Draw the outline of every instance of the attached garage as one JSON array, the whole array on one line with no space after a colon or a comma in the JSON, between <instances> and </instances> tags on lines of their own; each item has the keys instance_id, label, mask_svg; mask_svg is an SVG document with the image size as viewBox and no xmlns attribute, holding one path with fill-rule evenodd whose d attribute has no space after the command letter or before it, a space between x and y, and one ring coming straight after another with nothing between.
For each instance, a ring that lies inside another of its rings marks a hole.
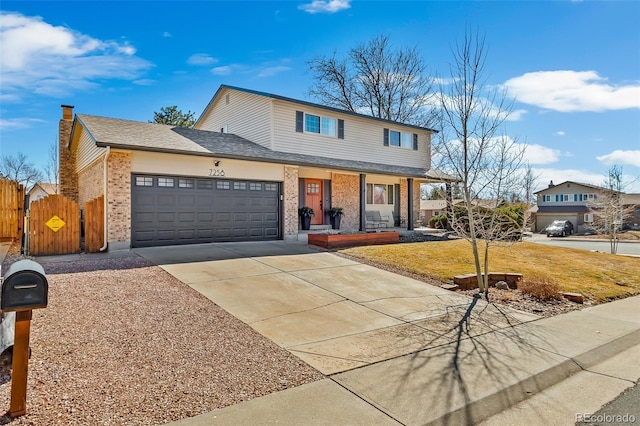
<instances>
[{"instance_id":1,"label":"attached garage","mask_svg":"<svg viewBox=\"0 0 640 426\"><path fill-rule=\"evenodd\" d=\"M131 203L131 247L140 247L219 242L276 240L281 238L281 210L280 201L283 187L280 182L189 177L185 176L168 176L136 174L132 176Z\"/></svg>"}]
</instances>

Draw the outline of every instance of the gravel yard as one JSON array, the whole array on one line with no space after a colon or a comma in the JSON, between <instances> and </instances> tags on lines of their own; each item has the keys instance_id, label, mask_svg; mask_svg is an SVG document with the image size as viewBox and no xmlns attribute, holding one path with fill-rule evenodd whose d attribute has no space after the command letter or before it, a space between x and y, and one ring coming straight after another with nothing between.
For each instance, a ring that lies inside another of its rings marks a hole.
<instances>
[{"instance_id":1,"label":"gravel yard","mask_svg":"<svg viewBox=\"0 0 640 426\"><path fill-rule=\"evenodd\" d=\"M324 376L258 333L158 267L139 257L45 264L49 285L49 307L34 311L31 329L31 355L27 399L28 414L11 422L7 416L0 417L0 424L25 425L153 425L178 420L320 379ZM5 368L0 371L0 412L8 410L10 403L10 372Z\"/></svg>"}]
</instances>

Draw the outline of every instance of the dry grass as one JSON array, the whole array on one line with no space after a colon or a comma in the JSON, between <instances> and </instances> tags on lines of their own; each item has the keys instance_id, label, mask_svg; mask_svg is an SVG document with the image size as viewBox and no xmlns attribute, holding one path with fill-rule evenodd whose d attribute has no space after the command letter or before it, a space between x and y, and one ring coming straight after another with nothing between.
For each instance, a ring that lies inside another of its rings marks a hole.
<instances>
[{"instance_id":1,"label":"dry grass","mask_svg":"<svg viewBox=\"0 0 640 426\"><path fill-rule=\"evenodd\" d=\"M523 293L544 301L551 300L559 300L563 297L560 294L560 288L556 283L544 276L539 275L526 278L523 281L517 288Z\"/></svg>"},{"instance_id":2,"label":"dry grass","mask_svg":"<svg viewBox=\"0 0 640 426\"><path fill-rule=\"evenodd\" d=\"M557 284L562 291L579 293L596 303L623 297L640 294L640 259L581 250L549 246L527 242L491 247L489 257L490 270L496 272L511 272L522 273L524 277L543 276ZM475 272L471 246L466 240L446 241L360 247L343 250L344 253L373 262L403 269L410 273L450 283L453 276Z\"/></svg>"}]
</instances>

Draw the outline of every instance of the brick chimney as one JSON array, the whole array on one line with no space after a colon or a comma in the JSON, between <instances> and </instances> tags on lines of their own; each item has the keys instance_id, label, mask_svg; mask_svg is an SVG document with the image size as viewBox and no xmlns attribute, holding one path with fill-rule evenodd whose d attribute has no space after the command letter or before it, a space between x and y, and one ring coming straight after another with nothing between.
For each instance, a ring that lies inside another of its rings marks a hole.
<instances>
[{"instance_id":1,"label":"brick chimney","mask_svg":"<svg viewBox=\"0 0 640 426\"><path fill-rule=\"evenodd\" d=\"M62 118L59 123L59 164L60 194L65 196L75 201L78 201L78 177L75 168L75 155L70 149L69 144L73 121L73 106L67 105L61 105L62 109Z\"/></svg>"}]
</instances>

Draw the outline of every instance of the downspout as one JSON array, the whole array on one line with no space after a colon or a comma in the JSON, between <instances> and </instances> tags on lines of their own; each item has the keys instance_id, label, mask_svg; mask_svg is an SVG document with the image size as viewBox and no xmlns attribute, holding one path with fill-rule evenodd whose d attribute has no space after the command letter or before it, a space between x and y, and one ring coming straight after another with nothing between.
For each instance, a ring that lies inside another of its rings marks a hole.
<instances>
[{"instance_id":1,"label":"downspout","mask_svg":"<svg viewBox=\"0 0 640 426\"><path fill-rule=\"evenodd\" d=\"M104 208L104 216L103 220L104 226L104 233L103 237L104 245L98 250L103 253L108 247L107 237L108 231L108 199L107 195L108 191L108 158L110 154L110 146L107 146L104 158L103 176L103 180Z\"/></svg>"}]
</instances>

